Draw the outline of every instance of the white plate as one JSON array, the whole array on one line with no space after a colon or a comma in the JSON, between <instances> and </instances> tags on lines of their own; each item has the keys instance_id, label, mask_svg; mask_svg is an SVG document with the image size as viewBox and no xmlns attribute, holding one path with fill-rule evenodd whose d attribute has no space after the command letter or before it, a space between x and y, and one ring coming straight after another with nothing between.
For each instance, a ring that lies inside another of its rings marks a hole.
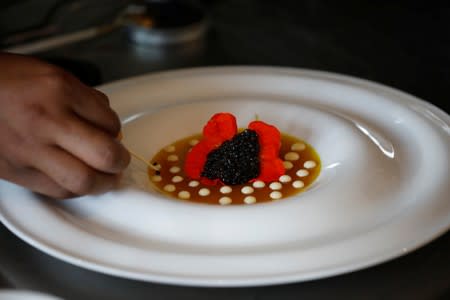
<instances>
[{"instance_id":1,"label":"white plate","mask_svg":"<svg viewBox=\"0 0 450 300\"><path fill-rule=\"evenodd\" d=\"M304 138L315 147L322 159L322 172L313 186L307 191L295 197L267 204L227 207L193 204L164 198L150 187L143 165L134 160L126 172L122 189L99 197L84 197L63 202L48 201L12 184L0 181L0 214L2 222L19 237L46 253L79 266L117 276L142 280L187 285L220 286L244 286L293 282L325 277L363 268L400 256L430 241L447 230L450 225L449 177L450 163L450 117L435 107L402 92L377 84L349 77L321 72L274 68L232 67L185 70L139 77L117 82L101 87L124 122L124 143L143 156L151 157L159 148L181 137L198 132L213 112L226 111L235 113L241 126L245 126L257 113L261 119L277 125L282 131Z\"/></svg>"},{"instance_id":2,"label":"white plate","mask_svg":"<svg viewBox=\"0 0 450 300\"><path fill-rule=\"evenodd\" d=\"M0 299L3 300L63 300L60 298L58 298L51 295L38 292L23 290L19 290L7 289L1 290L0 288Z\"/></svg>"}]
</instances>

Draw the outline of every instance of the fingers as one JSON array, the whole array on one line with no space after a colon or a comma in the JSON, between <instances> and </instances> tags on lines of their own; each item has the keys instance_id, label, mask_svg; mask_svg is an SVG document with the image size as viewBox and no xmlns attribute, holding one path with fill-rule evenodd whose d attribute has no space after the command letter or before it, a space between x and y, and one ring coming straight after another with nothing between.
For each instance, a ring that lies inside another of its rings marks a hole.
<instances>
[{"instance_id":1,"label":"fingers","mask_svg":"<svg viewBox=\"0 0 450 300\"><path fill-rule=\"evenodd\" d=\"M26 187L32 191L56 199L65 199L77 196L65 188L60 186L53 180L47 175L35 169L30 168L23 172L21 177L16 179L17 183Z\"/></svg>"},{"instance_id":2,"label":"fingers","mask_svg":"<svg viewBox=\"0 0 450 300\"><path fill-rule=\"evenodd\" d=\"M0 163L0 168L7 171L4 175L5 179L27 188L32 191L38 193L57 199L64 199L69 198L75 196L70 191L60 186L53 180L48 176L40 171L33 168L21 167L13 167L9 164L2 160Z\"/></svg>"},{"instance_id":3,"label":"fingers","mask_svg":"<svg viewBox=\"0 0 450 300\"><path fill-rule=\"evenodd\" d=\"M99 91L85 86L80 90L78 90L79 94L77 101L73 101L71 104L71 108L73 109L74 113L98 127L101 128L113 136L116 136L120 130L121 125L117 114L110 108L107 96Z\"/></svg>"},{"instance_id":4,"label":"fingers","mask_svg":"<svg viewBox=\"0 0 450 300\"><path fill-rule=\"evenodd\" d=\"M83 84L73 76L59 68L24 57L15 56L1 59L2 66L5 71L0 73L0 145L0 177L26 187L34 191L57 198L103 192L116 186L118 175L128 165L130 158L128 151L115 139L120 130L120 121L116 113L110 108L108 98L102 93Z\"/></svg>"},{"instance_id":5,"label":"fingers","mask_svg":"<svg viewBox=\"0 0 450 300\"><path fill-rule=\"evenodd\" d=\"M57 199L62 199L89 194L99 194L108 191L117 187L119 183L119 174L107 174L94 169L60 148L53 146L41 147L34 150L27 163L20 160L16 163L0 159L0 178L2 178L20 185L33 191Z\"/></svg>"},{"instance_id":6,"label":"fingers","mask_svg":"<svg viewBox=\"0 0 450 300\"><path fill-rule=\"evenodd\" d=\"M103 173L93 169L75 157L63 150L56 147L47 147L38 154L39 160L35 162L36 168L48 175L49 178L57 184L57 185L75 195L96 194L102 193L117 187L119 178L120 175Z\"/></svg>"},{"instance_id":7,"label":"fingers","mask_svg":"<svg viewBox=\"0 0 450 300\"><path fill-rule=\"evenodd\" d=\"M93 168L106 173L117 174L121 172L130 163L130 154L117 140L104 132L80 120L76 117L70 118L53 130L53 137L56 144L63 149Z\"/></svg>"},{"instance_id":8,"label":"fingers","mask_svg":"<svg viewBox=\"0 0 450 300\"><path fill-rule=\"evenodd\" d=\"M62 104L67 106L70 110L81 118L104 130L115 137L119 131L121 126L119 118L109 105L109 101L106 95L99 91L89 87L82 83L72 75L62 70L54 69L45 76L41 76L44 86L49 92L49 97L59 103L53 103L57 106Z\"/></svg>"}]
</instances>

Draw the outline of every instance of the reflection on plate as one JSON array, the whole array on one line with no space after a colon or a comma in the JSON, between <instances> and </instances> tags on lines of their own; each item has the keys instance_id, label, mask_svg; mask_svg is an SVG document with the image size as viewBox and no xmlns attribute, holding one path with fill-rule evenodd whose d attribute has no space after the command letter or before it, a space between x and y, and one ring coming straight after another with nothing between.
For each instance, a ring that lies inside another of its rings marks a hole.
<instances>
[{"instance_id":1,"label":"reflection on plate","mask_svg":"<svg viewBox=\"0 0 450 300\"><path fill-rule=\"evenodd\" d=\"M102 86L123 121L124 143L135 152L150 158L161 148L175 140L198 132L210 115L220 111L230 111L245 125L256 114L266 121L277 125L280 130L308 141L321 156L322 172L311 188L291 199L252 206L207 206L165 198L149 184L145 165L134 160L125 173L122 190L96 197L84 197L62 202L46 201L21 188L5 182L0 182L0 216L3 223L22 239L49 254L82 267L127 278L186 285L223 286L240 286L282 283L320 278L367 267L407 253L426 243L446 231L450 225L450 208L448 182L450 166L450 117L437 108L406 94L380 85L349 77L320 72L274 68L235 68L231 67L178 71L139 77Z\"/></svg>"},{"instance_id":2,"label":"reflection on plate","mask_svg":"<svg viewBox=\"0 0 450 300\"><path fill-rule=\"evenodd\" d=\"M50 295L37 292L21 290L4 289L6 290L0 290L0 299L3 300L63 300L60 298L58 298Z\"/></svg>"}]
</instances>

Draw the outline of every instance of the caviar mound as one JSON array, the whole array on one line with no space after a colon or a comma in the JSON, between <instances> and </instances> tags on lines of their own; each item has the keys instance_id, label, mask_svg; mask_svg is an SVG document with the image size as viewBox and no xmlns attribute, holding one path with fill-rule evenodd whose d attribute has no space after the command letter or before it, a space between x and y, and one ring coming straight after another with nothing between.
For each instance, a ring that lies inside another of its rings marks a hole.
<instances>
[{"instance_id":1,"label":"caviar mound","mask_svg":"<svg viewBox=\"0 0 450 300\"><path fill-rule=\"evenodd\" d=\"M211 180L220 179L220 181L228 185L236 185L245 183L259 176L260 172L260 162L259 158L260 148L257 132L247 129L236 135L230 140L225 142L218 148L212 151L207 155L207 159L202 172L201 176Z\"/></svg>"},{"instance_id":2,"label":"caviar mound","mask_svg":"<svg viewBox=\"0 0 450 300\"><path fill-rule=\"evenodd\" d=\"M204 185L215 185L219 183L231 185L242 184L254 180L261 180L265 182L276 181L285 171L282 160L278 157L281 145L281 135L277 128L261 121L254 121L249 124L249 128L238 134L236 119L231 113L217 113L211 117L203 129L203 139L187 154L184 168L187 175L192 179L200 180Z\"/></svg>"}]
</instances>

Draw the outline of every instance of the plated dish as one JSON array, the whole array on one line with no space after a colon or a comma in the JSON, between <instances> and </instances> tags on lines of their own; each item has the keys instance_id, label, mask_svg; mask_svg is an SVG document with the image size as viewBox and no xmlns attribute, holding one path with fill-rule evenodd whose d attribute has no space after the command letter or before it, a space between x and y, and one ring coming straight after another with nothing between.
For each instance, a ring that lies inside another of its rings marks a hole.
<instances>
[{"instance_id":1,"label":"plated dish","mask_svg":"<svg viewBox=\"0 0 450 300\"><path fill-rule=\"evenodd\" d=\"M238 128L236 119L232 114L221 112L213 115L203 127L203 133L189 136L165 146L151 159L149 167L149 177L154 186L164 195L175 198L201 204L233 205L262 203L272 201L276 201L293 196L307 189L320 172L320 158L312 146L297 138L280 132L275 126L259 120L252 120L247 128Z\"/></svg>"},{"instance_id":2,"label":"plated dish","mask_svg":"<svg viewBox=\"0 0 450 300\"><path fill-rule=\"evenodd\" d=\"M278 68L230 67L196 69L149 75L116 82L100 88L110 96L111 102L123 121L123 142L135 152L150 159L162 149L173 142L195 134L214 113L227 111L235 115L240 128L245 128L256 114L266 122L277 125L280 131L305 140L320 154L320 174L307 190L293 197L254 205L202 205L165 196L150 182L147 167L137 160L125 171L122 189L97 197L85 197L58 202L41 199L24 189L6 182L0 182L0 217L2 222L19 237L46 253L82 267L126 278L185 285L220 286L241 286L284 283L321 278L364 268L410 252L437 237L450 227L449 189L450 117L432 105L401 92L378 84L345 76L320 72Z\"/></svg>"}]
</instances>

